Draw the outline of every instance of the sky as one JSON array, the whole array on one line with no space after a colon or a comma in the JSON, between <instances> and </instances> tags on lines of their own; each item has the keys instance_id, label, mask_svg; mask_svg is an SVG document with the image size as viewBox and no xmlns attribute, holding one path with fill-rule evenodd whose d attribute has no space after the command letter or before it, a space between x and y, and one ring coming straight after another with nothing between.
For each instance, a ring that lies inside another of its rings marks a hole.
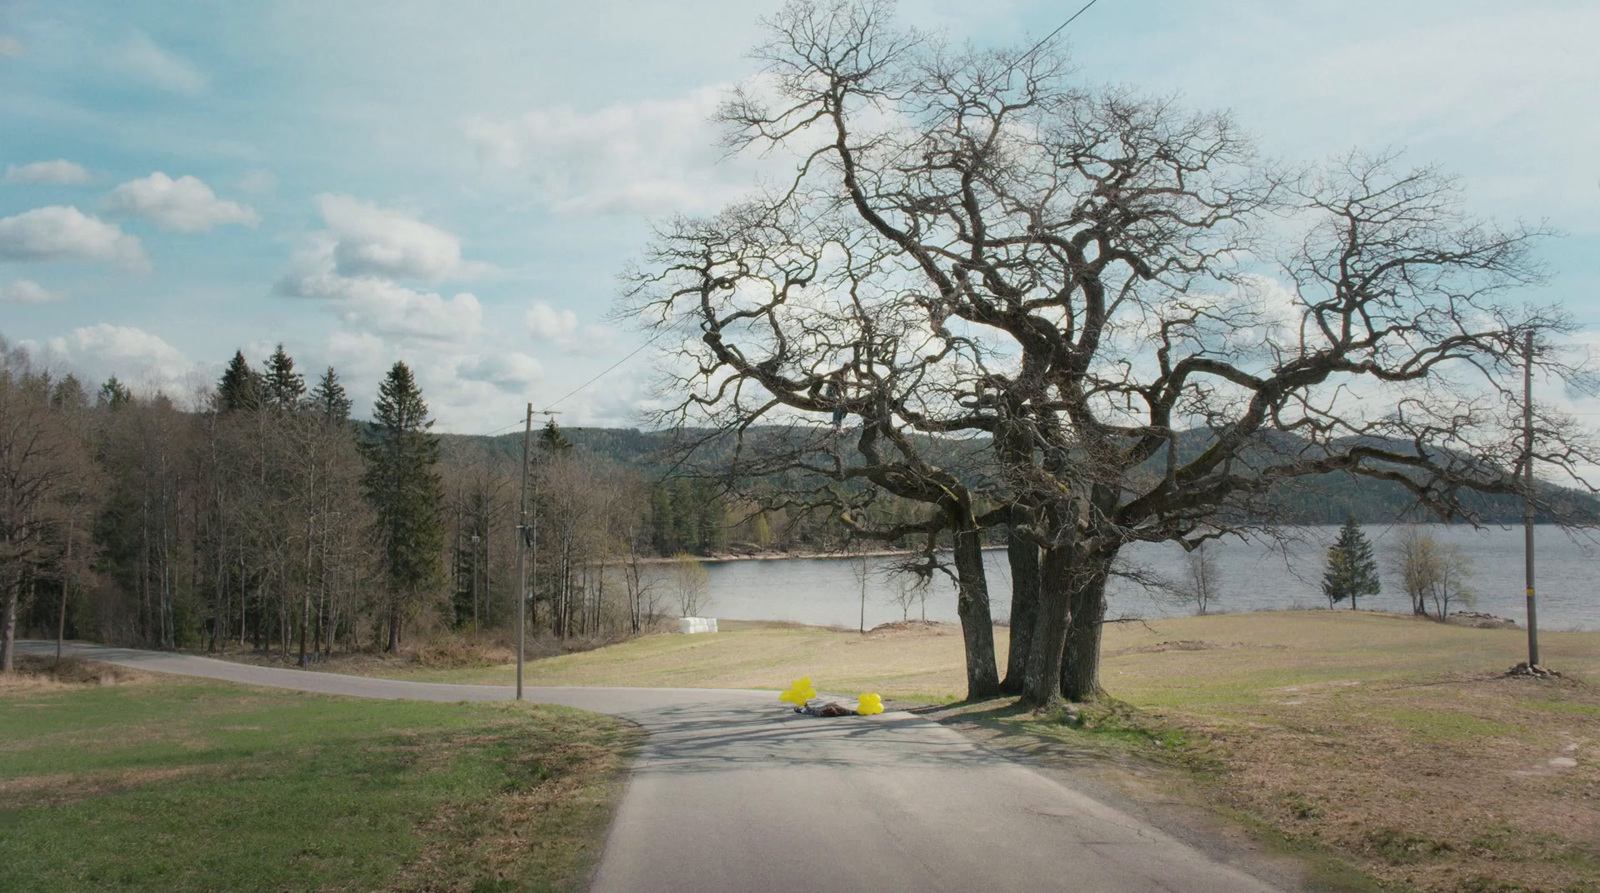
<instances>
[{"instance_id":1,"label":"sky","mask_svg":"<svg viewBox=\"0 0 1600 893\"><path fill-rule=\"evenodd\" d=\"M525 404L559 409L563 425L635 425L650 396L652 351L645 350L585 389L565 396L642 345L643 336L613 313L619 271L646 246L653 222L714 210L757 183L759 163L724 156L709 117L723 93L758 71L748 53L777 2L453 2L287 0L244 3L0 0L0 336L96 383L109 376L185 400L214 381L236 349L258 365L279 341L309 375L335 365L365 416L384 372L398 359L410 364L443 432L490 433L519 425ZM1564 234L1540 247L1553 279L1528 299L1563 302L1594 333L1600 326L1600 3L1586 0L1368 2L1100 0L1066 30L1082 80L1175 95L1195 109L1229 109L1270 155L1308 163L1350 150L1400 148L1414 164L1437 163L1459 176L1471 211L1497 219L1545 222ZM1081 2L902 0L900 21L983 47L1033 43L1077 10Z\"/></svg>"}]
</instances>

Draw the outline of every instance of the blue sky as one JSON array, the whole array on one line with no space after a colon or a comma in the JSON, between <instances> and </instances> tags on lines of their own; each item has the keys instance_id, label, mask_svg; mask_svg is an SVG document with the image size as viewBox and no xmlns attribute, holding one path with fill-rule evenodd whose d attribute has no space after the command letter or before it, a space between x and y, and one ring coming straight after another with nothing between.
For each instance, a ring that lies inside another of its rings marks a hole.
<instances>
[{"instance_id":1,"label":"blue sky","mask_svg":"<svg viewBox=\"0 0 1600 893\"><path fill-rule=\"evenodd\" d=\"M746 54L773 2L434 3L348 0L243 3L0 1L0 334L97 381L109 374L182 396L214 378L236 348L258 363L280 339L306 370L337 365L364 411L385 368L397 358L412 364L444 431L485 432L516 422L526 401L542 408L635 348L639 336L609 316L620 268L644 246L651 219L712 210L754 182L755 165L722 158L706 118L724 90L755 72ZM1403 147L1413 162L1438 162L1460 175L1473 210L1504 219L1546 220L1567 235L1543 248L1555 279L1531 299L1564 301L1584 322L1600 325L1600 3L1536 2L1214 2L1101 0L1068 30L1084 80L1179 93L1195 108L1230 108L1270 153L1305 162L1357 147ZM1047 34L1080 2L904 0L901 19L979 44L1017 43ZM628 424L648 393L649 351L560 406L567 424Z\"/></svg>"}]
</instances>

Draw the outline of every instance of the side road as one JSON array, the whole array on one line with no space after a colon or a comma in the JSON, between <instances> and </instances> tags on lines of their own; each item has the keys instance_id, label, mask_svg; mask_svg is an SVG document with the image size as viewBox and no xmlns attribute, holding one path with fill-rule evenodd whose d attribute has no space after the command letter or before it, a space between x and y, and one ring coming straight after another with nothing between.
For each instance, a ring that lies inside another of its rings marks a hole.
<instances>
[{"instance_id":1,"label":"side road","mask_svg":"<svg viewBox=\"0 0 1600 893\"><path fill-rule=\"evenodd\" d=\"M614 823L592 889L596 891L1025 891L1126 891L1130 893L1267 893L1277 888L1019 764L980 748L956 731L904 712L829 720L797 716L766 690L541 687L526 690L528 699L614 714L640 724L648 733ZM71 645L73 656L154 671L346 696L444 701L509 699L510 687L409 682L245 665L199 657L88 645ZM23 653L54 654L54 643L21 642Z\"/></svg>"}]
</instances>

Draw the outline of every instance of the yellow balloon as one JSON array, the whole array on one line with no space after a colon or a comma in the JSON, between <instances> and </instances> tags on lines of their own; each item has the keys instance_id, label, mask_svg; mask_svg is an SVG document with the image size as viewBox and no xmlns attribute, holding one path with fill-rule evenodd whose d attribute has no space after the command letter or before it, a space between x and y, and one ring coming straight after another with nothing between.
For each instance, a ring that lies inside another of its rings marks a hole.
<instances>
[{"instance_id":1,"label":"yellow balloon","mask_svg":"<svg viewBox=\"0 0 1600 893\"><path fill-rule=\"evenodd\" d=\"M780 700L791 703L798 707L804 707L808 701L816 697L816 691L813 687L809 677L803 677L792 684L789 689L780 694Z\"/></svg>"},{"instance_id":2,"label":"yellow balloon","mask_svg":"<svg viewBox=\"0 0 1600 893\"><path fill-rule=\"evenodd\" d=\"M868 693L861 696L857 712L860 715L874 715L884 712L881 696L876 693Z\"/></svg>"}]
</instances>

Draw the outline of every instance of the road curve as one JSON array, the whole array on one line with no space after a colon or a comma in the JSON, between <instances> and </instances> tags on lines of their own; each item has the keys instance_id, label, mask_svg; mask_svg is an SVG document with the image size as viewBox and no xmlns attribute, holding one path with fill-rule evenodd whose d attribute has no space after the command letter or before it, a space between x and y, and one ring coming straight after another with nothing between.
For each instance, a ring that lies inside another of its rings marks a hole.
<instances>
[{"instance_id":1,"label":"road curve","mask_svg":"<svg viewBox=\"0 0 1600 893\"><path fill-rule=\"evenodd\" d=\"M647 731L591 889L597 893L737 891L1073 891L1077 893L1266 893L1277 889L1146 824L972 743L958 732L908 713L820 720L794 714L769 691L635 688L532 687L527 699L618 715L638 723ZM74 644L72 655L146 670L337 695L455 702L510 699L511 687L410 682L246 665L193 656ZM54 653L54 642L20 642L23 653Z\"/></svg>"}]
</instances>

